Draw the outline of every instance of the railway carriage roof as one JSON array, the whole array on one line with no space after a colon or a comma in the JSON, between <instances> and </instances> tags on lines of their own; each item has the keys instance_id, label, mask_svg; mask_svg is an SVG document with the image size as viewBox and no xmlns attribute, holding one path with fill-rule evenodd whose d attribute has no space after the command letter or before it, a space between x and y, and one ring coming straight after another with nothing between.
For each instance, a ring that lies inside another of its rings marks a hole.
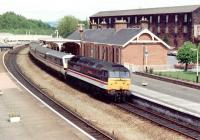
<instances>
[{"instance_id":1,"label":"railway carriage roof","mask_svg":"<svg viewBox=\"0 0 200 140\"><path fill-rule=\"evenodd\" d=\"M118 70L123 71L127 71L129 70L122 65L113 63L100 60L88 57L78 56L76 56L74 57L70 60L80 64L91 67L97 69L112 71Z\"/></svg>"},{"instance_id":2,"label":"railway carriage roof","mask_svg":"<svg viewBox=\"0 0 200 140\"><path fill-rule=\"evenodd\" d=\"M52 57L62 58L67 55L70 57L71 55L72 57L72 54L68 54L66 53L53 50L52 50L48 52L47 51L47 55L54 56Z\"/></svg>"},{"instance_id":3,"label":"railway carriage roof","mask_svg":"<svg viewBox=\"0 0 200 140\"><path fill-rule=\"evenodd\" d=\"M35 49L40 52L46 54L47 52L52 50L53 49L46 48L39 45L39 43L30 43L31 48L34 49Z\"/></svg>"}]
</instances>

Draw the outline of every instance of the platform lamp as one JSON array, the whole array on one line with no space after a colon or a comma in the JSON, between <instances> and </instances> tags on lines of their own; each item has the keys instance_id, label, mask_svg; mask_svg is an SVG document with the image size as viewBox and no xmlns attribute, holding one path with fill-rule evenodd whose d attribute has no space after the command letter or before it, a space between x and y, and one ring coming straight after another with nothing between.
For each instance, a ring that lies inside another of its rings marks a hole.
<instances>
[{"instance_id":1,"label":"platform lamp","mask_svg":"<svg viewBox=\"0 0 200 140\"><path fill-rule=\"evenodd\" d=\"M200 82L199 81L199 74L198 76L199 68L199 51L200 39L200 35L198 35L197 40L198 40L198 44L196 45L198 45L197 50L197 54L196 67L197 67L196 70L197 71L196 74L196 83Z\"/></svg>"}]
</instances>

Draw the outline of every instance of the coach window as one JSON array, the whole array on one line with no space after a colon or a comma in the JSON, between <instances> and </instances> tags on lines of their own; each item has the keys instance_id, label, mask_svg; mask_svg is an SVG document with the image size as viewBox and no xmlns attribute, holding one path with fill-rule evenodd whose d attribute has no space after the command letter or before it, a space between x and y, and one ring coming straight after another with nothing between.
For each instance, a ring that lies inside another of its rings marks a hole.
<instances>
[{"instance_id":1,"label":"coach window","mask_svg":"<svg viewBox=\"0 0 200 140\"><path fill-rule=\"evenodd\" d=\"M108 72L104 70L102 72L102 80L107 81L108 79Z\"/></svg>"}]
</instances>

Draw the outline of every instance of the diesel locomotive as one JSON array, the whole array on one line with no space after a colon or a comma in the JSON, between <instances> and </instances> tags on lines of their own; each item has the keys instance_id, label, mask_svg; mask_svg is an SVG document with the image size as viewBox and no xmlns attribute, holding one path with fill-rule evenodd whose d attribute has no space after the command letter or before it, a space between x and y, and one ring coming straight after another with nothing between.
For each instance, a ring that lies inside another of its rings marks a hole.
<instances>
[{"instance_id":1,"label":"diesel locomotive","mask_svg":"<svg viewBox=\"0 0 200 140\"><path fill-rule=\"evenodd\" d=\"M35 43L30 43L30 55L31 55L37 60L46 66L56 71L62 75L65 79L74 81L75 78L75 83L81 85L85 88L91 89L95 94L102 95L109 98L110 99L112 99L112 101L117 102L125 101L127 96L130 95L131 79L129 70L122 65L108 62L88 57L80 56L75 56L71 54L68 54L50 49L42 47L39 44Z\"/></svg>"}]
</instances>

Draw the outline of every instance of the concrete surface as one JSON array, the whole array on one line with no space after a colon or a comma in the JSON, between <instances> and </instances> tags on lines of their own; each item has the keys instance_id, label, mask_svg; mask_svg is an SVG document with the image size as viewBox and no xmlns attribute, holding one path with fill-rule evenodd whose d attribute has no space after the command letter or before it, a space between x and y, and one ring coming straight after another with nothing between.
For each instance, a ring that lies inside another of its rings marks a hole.
<instances>
[{"instance_id":1,"label":"concrete surface","mask_svg":"<svg viewBox=\"0 0 200 140\"><path fill-rule=\"evenodd\" d=\"M0 71L0 89L3 93L3 95L0 95L0 139L3 140L40 140L44 139L53 140L85 140L89 139L89 138L73 127L50 110L40 102L34 98L28 93L19 87L9 78L8 74L4 70L1 62ZM16 113L21 115L21 121L16 123L11 123L8 121L9 117L9 113ZM3 55L0 53L0 57Z\"/></svg>"}]
</instances>

